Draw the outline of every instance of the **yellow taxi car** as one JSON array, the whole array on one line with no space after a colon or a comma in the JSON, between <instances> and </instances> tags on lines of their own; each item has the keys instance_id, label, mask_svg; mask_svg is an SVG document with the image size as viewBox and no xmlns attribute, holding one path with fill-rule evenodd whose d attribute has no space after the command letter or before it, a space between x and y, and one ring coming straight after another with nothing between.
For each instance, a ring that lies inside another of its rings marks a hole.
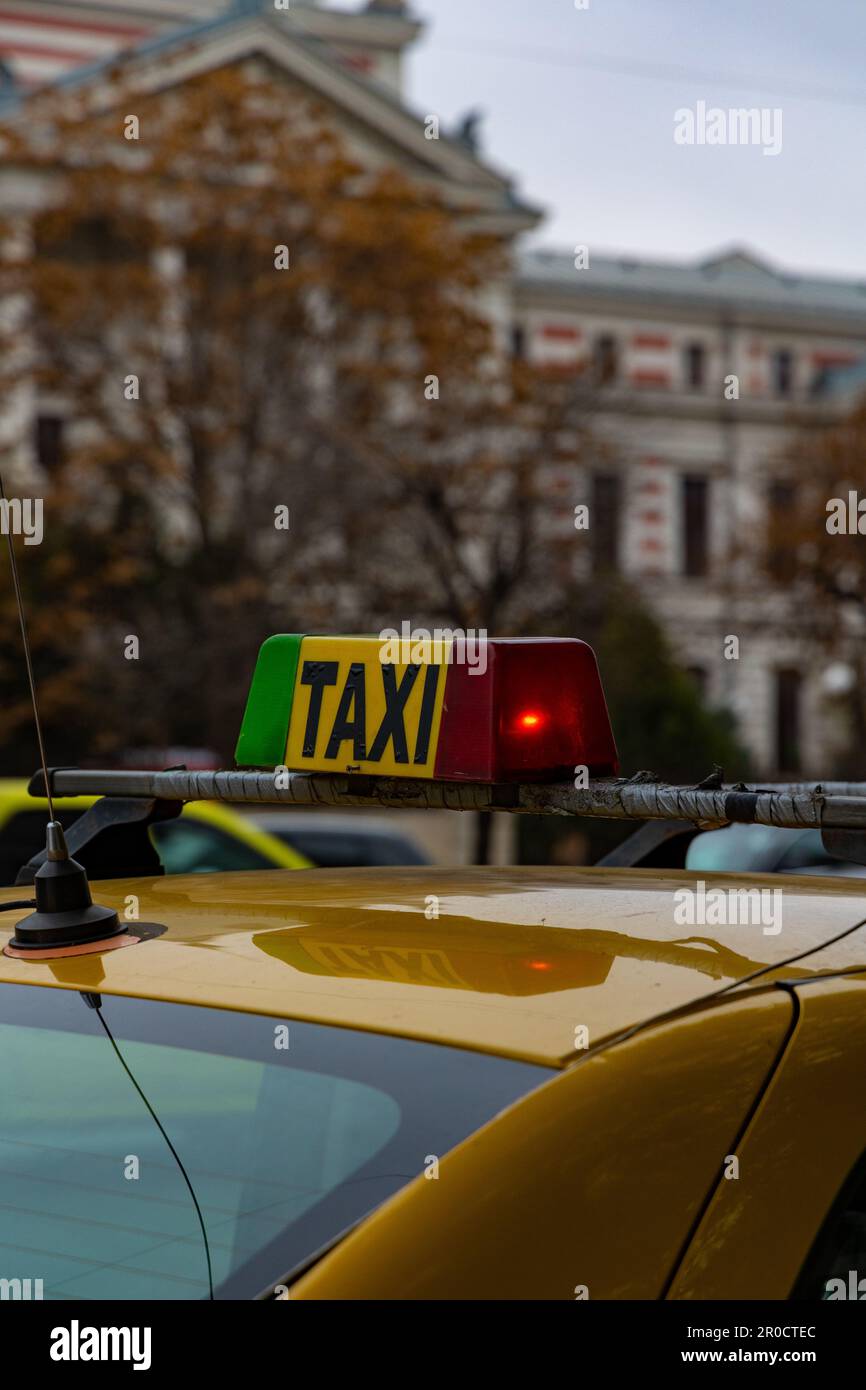
<instances>
[{"instance_id":1,"label":"yellow taxi car","mask_svg":"<svg viewBox=\"0 0 866 1390\"><path fill-rule=\"evenodd\" d=\"M866 890L857 880L621 868L321 870L114 878L88 885L51 827L32 905L17 888L0 892L0 1115L0 1279L40 1281L41 1297L59 1299L846 1299L866 1296ZM184 800L205 796L253 802L438 805L710 823L773 821L862 824L864 799L813 790L686 789L621 779L596 671L584 645L493 646L483 688L422 654L380 667L357 638L311 649L271 648L253 683L234 772L201 774L56 770L47 776L54 792Z\"/></svg>"},{"instance_id":2,"label":"yellow taxi car","mask_svg":"<svg viewBox=\"0 0 866 1390\"><path fill-rule=\"evenodd\" d=\"M688 934L674 924L674 894L689 876L639 870L425 869L198 875L94 885L99 900L122 911L130 895L161 932L124 949L38 961L0 957L1 1277L43 1279L46 1298L266 1298L282 1285L293 1298L688 1299L820 1297L828 1282L866 1269L866 931L861 927L827 948L820 942L866 919L866 894L848 880L787 882L784 937L754 937L742 926Z\"/></svg>"}]
</instances>

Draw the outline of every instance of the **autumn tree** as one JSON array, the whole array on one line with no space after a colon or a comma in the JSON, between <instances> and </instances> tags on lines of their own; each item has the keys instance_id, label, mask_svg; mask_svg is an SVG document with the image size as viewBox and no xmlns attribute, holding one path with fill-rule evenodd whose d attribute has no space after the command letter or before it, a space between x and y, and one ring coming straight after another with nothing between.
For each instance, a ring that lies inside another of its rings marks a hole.
<instances>
[{"instance_id":1,"label":"autumn tree","mask_svg":"<svg viewBox=\"0 0 866 1390\"><path fill-rule=\"evenodd\" d=\"M779 618L798 634L811 659L822 663L826 696L836 708L841 731L837 773L849 777L866 775L866 552L866 399L862 399L834 425L796 429L784 454L774 463L769 487L766 544L760 553L763 576L778 607Z\"/></svg>"},{"instance_id":2,"label":"autumn tree","mask_svg":"<svg viewBox=\"0 0 866 1390\"><path fill-rule=\"evenodd\" d=\"M39 175L44 195L26 223L8 216L4 231L2 357L6 400L27 400L33 391L61 401L72 422L66 454L46 481L46 550L26 569L34 592L34 639L52 652L43 690L49 721L79 731L87 709L99 712L91 727L97 753L133 742L187 741L229 752L257 642L272 630L331 628L361 612L365 568L375 568L376 539L388 518L378 513L383 459L374 458L384 420L397 435L443 363L468 393L472 380L490 390L491 334L475 300L496 265L496 248L454 220L433 196L391 171L370 174L347 157L323 112L273 80L226 69L169 93L133 99L124 91L43 100L4 134L6 161ZM6 421L6 467L22 477L22 442ZM10 689L16 676L15 639L5 644L2 679ZM27 716L17 701L3 711L7 739ZM124 660L129 635L138 639L138 659ZM29 416L23 407L8 414L27 431ZM120 111L136 109L135 140Z\"/></svg>"}]
</instances>

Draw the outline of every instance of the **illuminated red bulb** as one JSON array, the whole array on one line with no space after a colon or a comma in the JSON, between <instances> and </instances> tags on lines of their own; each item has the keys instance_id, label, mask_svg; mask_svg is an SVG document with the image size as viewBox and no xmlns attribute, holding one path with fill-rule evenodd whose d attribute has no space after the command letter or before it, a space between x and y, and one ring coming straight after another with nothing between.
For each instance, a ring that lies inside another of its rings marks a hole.
<instances>
[{"instance_id":1,"label":"illuminated red bulb","mask_svg":"<svg viewBox=\"0 0 866 1390\"><path fill-rule=\"evenodd\" d=\"M527 962L529 968L538 971L547 971L551 969L550 963L542 960L534 960Z\"/></svg>"},{"instance_id":2,"label":"illuminated red bulb","mask_svg":"<svg viewBox=\"0 0 866 1390\"><path fill-rule=\"evenodd\" d=\"M520 729L526 731L531 731L540 728L543 723L543 718L541 714L533 711L527 711L520 715L517 722Z\"/></svg>"}]
</instances>

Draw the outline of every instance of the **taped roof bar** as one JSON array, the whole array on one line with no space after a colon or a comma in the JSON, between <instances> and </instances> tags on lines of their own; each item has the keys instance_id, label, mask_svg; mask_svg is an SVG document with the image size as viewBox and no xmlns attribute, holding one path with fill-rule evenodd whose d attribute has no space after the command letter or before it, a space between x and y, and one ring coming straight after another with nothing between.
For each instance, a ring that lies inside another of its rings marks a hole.
<instances>
[{"instance_id":1,"label":"taped roof bar","mask_svg":"<svg viewBox=\"0 0 866 1390\"><path fill-rule=\"evenodd\" d=\"M54 796L156 797L167 800L204 800L258 804L308 806L372 806L415 809L483 810L630 820L685 820L704 826L741 822L793 828L866 828L866 782L794 783L751 788L740 785L710 790L672 785L643 779L599 779L578 790L570 782L513 784L449 783L348 774L284 773L278 780L273 772L218 771L214 772L57 769L49 771ZM31 780L31 792L37 796L42 785L41 775Z\"/></svg>"}]
</instances>

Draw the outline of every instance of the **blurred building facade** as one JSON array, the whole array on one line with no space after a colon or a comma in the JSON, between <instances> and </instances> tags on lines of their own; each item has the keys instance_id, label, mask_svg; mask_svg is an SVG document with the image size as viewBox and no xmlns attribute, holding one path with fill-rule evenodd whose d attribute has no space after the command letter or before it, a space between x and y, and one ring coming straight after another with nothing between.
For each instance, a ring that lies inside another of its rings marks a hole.
<instances>
[{"instance_id":1,"label":"blurred building facade","mask_svg":"<svg viewBox=\"0 0 866 1390\"><path fill-rule=\"evenodd\" d=\"M847 734L838 699L844 680L837 663L831 682L816 651L816 613L792 621L781 565L777 585L756 578L755 550L763 544L767 518L790 505L793 482L781 462L791 427L830 423L849 398L839 387L866 357L866 283L787 275L744 250L732 250L696 264L666 264L600 256L590 247L576 253L533 251L516 256L514 274L489 288L488 310L518 356L571 370L592 384L593 427L610 448L590 477L552 477L552 508L574 540L578 568L616 570L634 581L665 624L676 650L712 703L732 709L759 772L826 775ZM10 101L43 84L72 83L96 76L119 56L152 75L153 90L231 62L264 62L324 101L353 154L368 165L395 164L511 245L539 223L540 213L520 201L510 180L480 158L469 122L463 131L430 133L428 118L409 109L403 96L403 58L423 28L407 0L371 0L348 11L300 0L197 0L0 0L0 75ZM42 401L35 409L33 441L36 460L47 475L63 447L64 403ZM573 531L573 506L589 503L591 524L584 534ZM0 170L0 193L8 207L15 191Z\"/></svg>"},{"instance_id":2,"label":"blurred building facade","mask_svg":"<svg viewBox=\"0 0 866 1390\"><path fill-rule=\"evenodd\" d=\"M440 128L437 116L410 111L402 96L402 56L423 27L402 0L373 0L353 10L323 8L314 0L292 0L289 9L278 9L276 0L14 0L10 5L0 2L0 117L19 118L29 95L39 88L61 89L100 84L120 62L129 79L144 93L156 93L220 68L252 65L320 104L349 154L365 169L398 168L406 177L427 187L469 225L508 246L542 219L540 211L520 201L511 179L480 158L469 130ZM32 461L47 479L62 454L70 420L68 402L42 397L37 401L22 387L13 411L8 401L0 412L0 436L21 434L20 467ZM20 220L20 234L26 238L29 217L44 195L24 171L0 165L0 207ZM505 343L514 314L514 283L507 264L497 282L485 288L484 307ZM31 439L20 429L21 411L33 417Z\"/></svg>"},{"instance_id":3,"label":"blurred building facade","mask_svg":"<svg viewBox=\"0 0 866 1390\"><path fill-rule=\"evenodd\" d=\"M689 667L711 703L733 710L759 773L825 775L848 737L844 706L845 669L820 657L820 612L791 612L789 556L777 555L774 575L764 576L755 557L764 547L770 517L782 518L793 502L795 482L785 470L785 449L793 430L830 424L849 403L860 361L866 361L866 282L789 275L738 247L695 264L604 257L580 246L570 253L538 251L522 255L518 275L514 346L525 358L574 369L595 386L596 433L614 447L591 477L559 480L566 526L571 503L588 503L591 517L581 561L589 573L594 566L617 571L634 581L663 621L682 663Z\"/></svg>"},{"instance_id":4,"label":"blurred building facade","mask_svg":"<svg viewBox=\"0 0 866 1390\"><path fill-rule=\"evenodd\" d=\"M176 29L220 20L228 13L266 12L292 29L299 29L331 46L335 62L396 92L402 91L402 58L407 46L415 39L423 25L409 14L404 0L371 0L359 9L341 10L321 7L317 0L13 0L0 6L0 52L22 86L31 87L55 81L76 67L97 63L153 37Z\"/></svg>"}]
</instances>

